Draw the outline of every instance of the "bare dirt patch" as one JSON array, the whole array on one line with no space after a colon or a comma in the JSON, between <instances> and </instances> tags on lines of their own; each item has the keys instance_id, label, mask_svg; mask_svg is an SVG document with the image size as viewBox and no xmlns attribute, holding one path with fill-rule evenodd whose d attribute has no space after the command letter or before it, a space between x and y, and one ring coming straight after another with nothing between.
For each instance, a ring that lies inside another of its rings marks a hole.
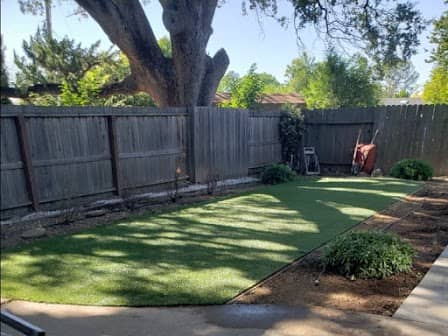
<instances>
[{"instance_id":1,"label":"bare dirt patch","mask_svg":"<svg viewBox=\"0 0 448 336\"><path fill-rule=\"evenodd\" d=\"M382 230L396 233L411 244L417 252L413 265L412 271L396 275L383 280L351 280L341 276L327 273L321 274L322 270L319 259L322 249L318 249L295 263L232 300L232 303L268 303L293 305L298 304L321 306L391 316L420 281L448 243L448 181L438 181L428 183L415 194L396 204L358 225L354 230ZM318 278L319 284L315 285Z\"/></svg>"}]
</instances>

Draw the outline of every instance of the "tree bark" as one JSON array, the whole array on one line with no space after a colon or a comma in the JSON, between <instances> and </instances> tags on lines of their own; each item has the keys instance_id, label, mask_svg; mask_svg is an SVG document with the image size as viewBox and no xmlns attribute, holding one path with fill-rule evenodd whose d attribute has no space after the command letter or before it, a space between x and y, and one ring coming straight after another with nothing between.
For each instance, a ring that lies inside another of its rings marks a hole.
<instances>
[{"instance_id":1,"label":"tree bark","mask_svg":"<svg viewBox=\"0 0 448 336\"><path fill-rule=\"evenodd\" d=\"M47 33L50 39L54 38L53 37L52 24L52 13L51 0L46 0L44 1L45 5L45 17L46 15L45 23L45 27L47 31Z\"/></svg>"},{"instance_id":2,"label":"tree bark","mask_svg":"<svg viewBox=\"0 0 448 336\"><path fill-rule=\"evenodd\" d=\"M159 106L189 106L210 105L220 80L228 67L229 61L226 52L221 48L213 58L206 54L206 47L212 31L211 24L217 4L217 0L160 0L163 10L163 22L170 34L173 53L173 58L163 56L151 27L138 0L76 0L97 22L109 38L129 59L132 74L122 82L108 87L103 94L115 93L123 89L126 93L145 92L149 94Z\"/></svg>"}]
</instances>

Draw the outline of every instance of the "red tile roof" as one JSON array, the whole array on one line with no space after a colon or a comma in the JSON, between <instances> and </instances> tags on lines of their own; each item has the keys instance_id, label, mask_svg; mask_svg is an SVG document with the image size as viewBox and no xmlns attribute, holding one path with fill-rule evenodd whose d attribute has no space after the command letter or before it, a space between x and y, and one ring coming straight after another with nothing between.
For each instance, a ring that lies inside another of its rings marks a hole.
<instances>
[{"instance_id":1,"label":"red tile roof","mask_svg":"<svg viewBox=\"0 0 448 336\"><path fill-rule=\"evenodd\" d=\"M287 103L298 104L305 104L305 100L300 94L296 93L275 93L273 94L265 94L262 99L261 104L283 104ZM220 92L216 92L213 102L215 104L221 103L230 99L230 93Z\"/></svg>"}]
</instances>

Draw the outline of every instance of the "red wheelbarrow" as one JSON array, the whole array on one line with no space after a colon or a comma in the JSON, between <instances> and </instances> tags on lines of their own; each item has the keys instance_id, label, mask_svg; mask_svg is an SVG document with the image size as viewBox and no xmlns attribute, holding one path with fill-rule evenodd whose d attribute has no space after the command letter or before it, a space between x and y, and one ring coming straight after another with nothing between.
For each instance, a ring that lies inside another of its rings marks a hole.
<instances>
[{"instance_id":1,"label":"red wheelbarrow","mask_svg":"<svg viewBox=\"0 0 448 336\"><path fill-rule=\"evenodd\" d=\"M361 135L361 130L359 130L357 141L354 150L352 164L351 172L353 175L357 175L361 172L364 172L370 175L374 167L377 151L377 147L374 142L379 131L377 129L370 143L368 144L359 143Z\"/></svg>"}]
</instances>

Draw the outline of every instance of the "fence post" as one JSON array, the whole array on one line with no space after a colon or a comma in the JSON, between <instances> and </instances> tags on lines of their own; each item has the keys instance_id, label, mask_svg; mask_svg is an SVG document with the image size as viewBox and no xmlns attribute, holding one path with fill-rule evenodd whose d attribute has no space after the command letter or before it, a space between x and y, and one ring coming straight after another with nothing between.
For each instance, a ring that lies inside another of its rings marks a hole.
<instances>
[{"instance_id":1,"label":"fence post","mask_svg":"<svg viewBox=\"0 0 448 336\"><path fill-rule=\"evenodd\" d=\"M39 198L38 191L36 185L35 177L32 162L31 151L29 143L28 133L25 120L23 113L19 112L16 118L16 124L22 161L23 162L27 188L31 199L33 209L36 210L39 208Z\"/></svg>"},{"instance_id":2,"label":"fence post","mask_svg":"<svg viewBox=\"0 0 448 336\"><path fill-rule=\"evenodd\" d=\"M116 194L121 197L122 194L122 188L121 171L120 164L118 143L117 139L116 120L116 116L107 116L108 123L109 145L110 149L113 183L116 189Z\"/></svg>"},{"instance_id":3,"label":"fence post","mask_svg":"<svg viewBox=\"0 0 448 336\"><path fill-rule=\"evenodd\" d=\"M188 174L191 182L197 182L196 170L195 151L196 147L195 132L197 120L196 119L196 108L193 106L191 106L186 108L187 113L188 117L187 138L187 164Z\"/></svg>"}]
</instances>

